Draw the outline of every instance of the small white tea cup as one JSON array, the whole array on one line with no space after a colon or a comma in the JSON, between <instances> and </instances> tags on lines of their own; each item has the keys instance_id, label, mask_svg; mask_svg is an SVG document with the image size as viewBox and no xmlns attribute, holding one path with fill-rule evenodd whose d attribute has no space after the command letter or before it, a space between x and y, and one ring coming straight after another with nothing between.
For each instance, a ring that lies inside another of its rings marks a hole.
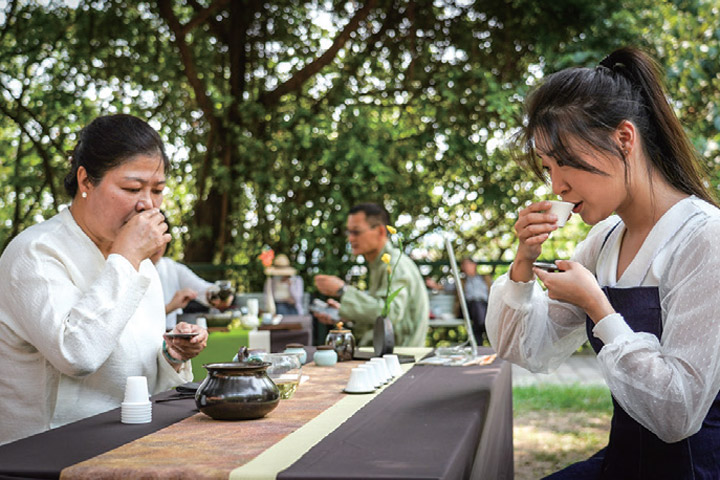
<instances>
[{"instance_id":1,"label":"small white tea cup","mask_svg":"<svg viewBox=\"0 0 720 480\"><path fill-rule=\"evenodd\" d=\"M548 212L557 215L557 227L563 227L571 215L574 204L569 202L550 200L551 206Z\"/></svg>"},{"instance_id":2,"label":"small white tea cup","mask_svg":"<svg viewBox=\"0 0 720 480\"><path fill-rule=\"evenodd\" d=\"M352 393L360 393L371 392L375 389L371 384L367 371L359 368L352 368L350 377L344 391Z\"/></svg>"},{"instance_id":3,"label":"small white tea cup","mask_svg":"<svg viewBox=\"0 0 720 480\"><path fill-rule=\"evenodd\" d=\"M394 377L398 377L402 374L402 370L400 364L398 356L395 354L384 354L383 357L385 360L391 375Z\"/></svg>"},{"instance_id":4,"label":"small white tea cup","mask_svg":"<svg viewBox=\"0 0 720 480\"><path fill-rule=\"evenodd\" d=\"M379 378L376 373L376 366L370 365L366 362L366 363L356 367L367 371L370 382L374 388L379 388L383 383Z\"/></svg>"}]
</instances>

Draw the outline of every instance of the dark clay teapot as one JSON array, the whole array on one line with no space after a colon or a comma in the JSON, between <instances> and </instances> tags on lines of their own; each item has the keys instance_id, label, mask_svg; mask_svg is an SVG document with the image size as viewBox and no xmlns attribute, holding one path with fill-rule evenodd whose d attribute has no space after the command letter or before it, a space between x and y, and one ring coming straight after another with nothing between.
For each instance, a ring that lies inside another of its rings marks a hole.
<instances>
[{"instance_id":1,"label":"dark clay teapot","mask_svg":"<svg viewBox=\"0 0 720 480\"><path fill-rule=\"evenodd\" d=\"M203 365L209 374L200 385L195 396L196 405L200 411L215 419L222 420L235 420L261 418L277 407L280 397L280 393L276 385L267 375L267 369L270 363L251 360L247 362L247 351L241 351L238 356L241 362L216 363Z\"/></svg>"}]
</instances>

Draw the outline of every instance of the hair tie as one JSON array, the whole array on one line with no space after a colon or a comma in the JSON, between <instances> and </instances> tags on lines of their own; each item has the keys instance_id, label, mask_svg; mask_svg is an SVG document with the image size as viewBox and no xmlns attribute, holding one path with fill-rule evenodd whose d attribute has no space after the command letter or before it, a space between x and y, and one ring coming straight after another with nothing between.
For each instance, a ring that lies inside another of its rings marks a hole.
<instances>
[{"instance_id":1,"label":"hair tie","mask_svg":"<svg viewBox=\"0 0 720 480\"><path fill-rule=\"evenodd\" d=\"M612 65L611 55L606 55L599 63L598 67L603 67L608 69L611 70L613 69L613 63Z\"/></svg>"}]
</instances>

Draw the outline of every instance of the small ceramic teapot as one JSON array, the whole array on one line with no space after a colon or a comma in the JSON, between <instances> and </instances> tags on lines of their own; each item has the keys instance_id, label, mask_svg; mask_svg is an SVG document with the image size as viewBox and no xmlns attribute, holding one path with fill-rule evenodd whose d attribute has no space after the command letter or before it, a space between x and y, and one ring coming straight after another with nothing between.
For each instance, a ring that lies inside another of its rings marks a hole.
<instances>
[{"instance_id":1,"label":"small ceramic teapot","mask_svg":"<svg viewBox=\"0 0 720 480\"><path fill-rule=\"evenodd\" d=\"M336 325L336 329L330 330L326 337L325 344L333 347L337 354L338 361L348 361L352 360L355 348L355 340L350 330L342 328L344 323L338 322Z\"/></svg>"}]
</instances>

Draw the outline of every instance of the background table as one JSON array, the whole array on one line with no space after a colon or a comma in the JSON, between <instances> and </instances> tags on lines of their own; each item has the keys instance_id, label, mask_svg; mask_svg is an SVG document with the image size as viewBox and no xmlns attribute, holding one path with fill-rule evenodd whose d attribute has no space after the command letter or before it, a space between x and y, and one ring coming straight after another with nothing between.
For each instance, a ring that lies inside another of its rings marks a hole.
<instances>
[{"instance_id":1,"label":"background table","mask_svg":"<svg viewBox=\"0 0 720 480\"><path fill-rule=\"evenodd\" d=\"M17 478L55 478L61 473L65 479L150 477L159 478L282 478L430 478L447 479L475 478L512 479L512 415L510 365L498 360L489 366L445 367L415 365L401 377L374 395L347 395L340 392L350 371L359 362L345 362L332 367L305 366L304 370L310 378L292 397L263 419L243 422L220 422L193 411L194 401L184 400L153 405L153 423L144 425L121 425L116 410L0 447L0 474ZM170 419L159 420L172 415L185 419L170 425ZM130 441L130 433L137 433L137 440Z\"/></svg>"},{"instance_id":2,"label":"background table","mask_svg":"<svg viewBox=\"0 0 720 480\"><path fill-rule=\"evenodd\" d=\"M207 373L202 364L231 361L241 346L254 347L249 340L249 330L237 329L230 331L224 328L210 328L207 348L193 360L193 374L195 379L199 381L206 377ZM271 352L281 352L287 344L294 343L305 345L312 345L312 317L308 315L285 315L278 326L259 327L266 328L270 338L269 347ZM197 316L202 316L202 314L183 314L178 320L194 323ZM282 328L284 326L293 328Z\"/></svg>"}]
</instances>

